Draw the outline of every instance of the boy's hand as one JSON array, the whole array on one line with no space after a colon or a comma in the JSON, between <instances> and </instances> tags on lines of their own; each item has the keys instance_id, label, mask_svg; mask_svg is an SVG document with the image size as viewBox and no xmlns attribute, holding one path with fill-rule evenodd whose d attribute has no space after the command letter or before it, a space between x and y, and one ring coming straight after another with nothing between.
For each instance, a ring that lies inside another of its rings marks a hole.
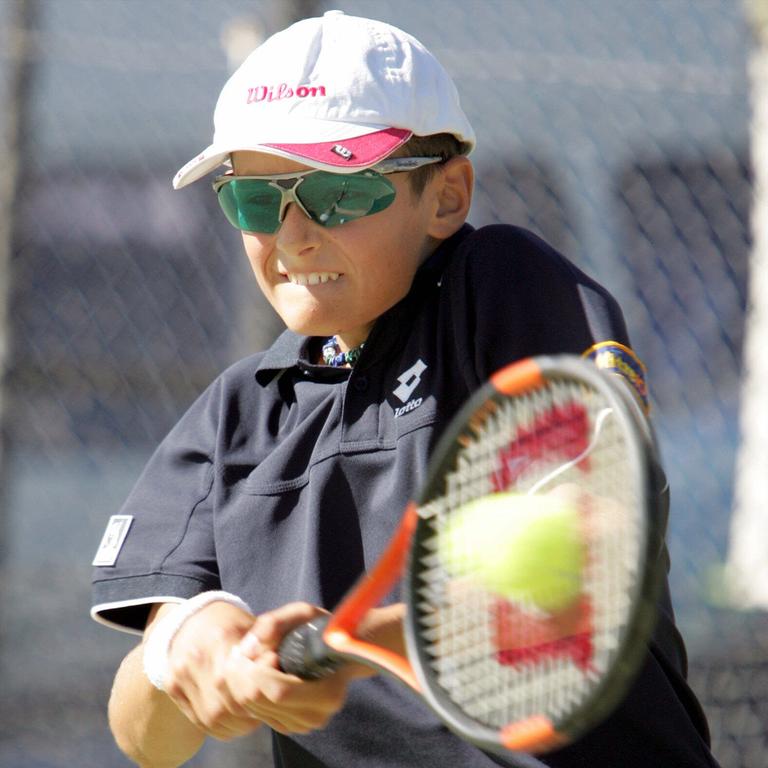
<instances>
[{"instance_id":1,"label":"boy's hand","mask_svg":"<svg viewBox=\"0 0 768 768\"><path fill-rule=\"evenodd\" d=\"M185 621L172 643L169 654L170 670L164 683L167 693L189 720L205 733L221 740L227 740L249 733L264 723L280 733L303 733L322 728L343 704L349 679L364 674L362 667L348 666L322 681L306 682L280 671L276 649L284 634L321 613L320 609L305 603L293 603L254 618L251 614L227 603L214 602Z\"/></svg>"},{"instance_id":2,"label":"boy's hand","mask_svg":"<svg viewBox=\"0 0 768 768\"><path fill-rule=\"evenodd\" d=\"M260 653L267 651L278 653L281 643L288 633L300 625L320 614L327 614L327 612L304 603L292 603L259 616L250 631L245 635L240 643L240 649L248 657L256 659ZM403 632L403 620L405 616L405 606L402 602L369 610L356 629L356 634L370 643L387 649L402 656L406 655L405 642ZM347 682L352 679L371 676L377 674L376 670L362 663L348 660L334 672L334 676L342 676ZM299 616L304 617L297 622Z\"/></svg>"}]
</instances>

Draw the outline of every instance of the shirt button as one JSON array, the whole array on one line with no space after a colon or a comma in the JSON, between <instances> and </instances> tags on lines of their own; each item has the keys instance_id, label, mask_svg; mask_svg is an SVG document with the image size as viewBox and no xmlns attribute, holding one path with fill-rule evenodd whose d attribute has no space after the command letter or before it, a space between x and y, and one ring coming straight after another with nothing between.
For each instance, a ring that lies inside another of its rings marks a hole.
<instances>
[{"instance_id":1,"label":"shirt button","mask_svg":"<svg viewBox=\"0 0 768 768\"><path fill-rule=\"evenodd\" d=\"M367 391L369 385L368 378L364 376L355 379L353 386L356 391L362 393Z\"/></svg>"}]
</instances>

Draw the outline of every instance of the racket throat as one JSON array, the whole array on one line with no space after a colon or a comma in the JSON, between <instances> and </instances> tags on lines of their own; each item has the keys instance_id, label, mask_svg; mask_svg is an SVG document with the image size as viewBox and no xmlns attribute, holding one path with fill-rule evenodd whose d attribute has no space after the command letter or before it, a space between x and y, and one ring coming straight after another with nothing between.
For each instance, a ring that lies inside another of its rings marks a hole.
<instances>
[{"instance_id":1,"label":"racket throat","mask_svg":"<svg viewBox=\"0 0 768 768\"><path fill-rule=\"evenodd\" d=\"M350 634L346 630L334 628L331 623L324 634L324 639L326 646L346 655L353 656L364 664L378 671L394 675L418 693L422 692L421 688L410 663L405 657L396 652L368 642Z\"/></svg>"}]
</instances>

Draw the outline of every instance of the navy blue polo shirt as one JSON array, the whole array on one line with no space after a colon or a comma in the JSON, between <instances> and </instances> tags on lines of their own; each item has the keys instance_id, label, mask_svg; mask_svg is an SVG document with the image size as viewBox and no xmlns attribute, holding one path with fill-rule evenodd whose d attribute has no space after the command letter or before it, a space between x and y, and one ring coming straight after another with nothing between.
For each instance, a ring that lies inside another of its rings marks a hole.
<instances>
[{"instance_id":1,"label":"navy blue polo shirt","mask_svg":"<svg viewBox=\"0 0 768 768\"><path fill-rule=\"evenodd\" d=\"M140 633L153 601L188 598L204 590L221 589L240 595L257 613L300 599L332 610L362 571L374 564L391 536L404 507L421 485L431 450L445 425L469 395L500 366L529 355L584 352L611 341L619 351L630 346L619 306L604 289L534 235L522 229L499 225L475 230L467 224L437 249L419 270L409 295L377 320L354 370L315 365L319 342L286 331L269 350L240 361L219 376L186 413L155 452L122 509L109 550L98 559L93 586L94 618L119 628ZM353 682L346 705L322 732L290 738L275 734L275 765L293 768L492 766L497 762L450 734L413 693L400 683L381 676ZM578 743L545 758L551 766L712 766L706 746L706 724L684 680L684 652L665 596L660 627L643 670L626 701L608 721Z\"/></svg>"}]
</instances>

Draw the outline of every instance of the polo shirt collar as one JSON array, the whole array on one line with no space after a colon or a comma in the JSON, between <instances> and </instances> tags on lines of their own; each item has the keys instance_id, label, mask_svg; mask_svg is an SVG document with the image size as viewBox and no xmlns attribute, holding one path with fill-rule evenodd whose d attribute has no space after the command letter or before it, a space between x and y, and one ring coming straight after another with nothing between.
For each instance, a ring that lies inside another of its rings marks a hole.
<instances>
[{"instance_id":1,"label":"polo shirt collar","mask_svg":"<svg viewBox=\"0 0 768 768\"><path fill-rule=\"evenodd\" d=\"M261 357L255 373L258 382L263 385L268 384L274 377L275 372L287 369L298 365L302 359L307 357L305 349L309 341L309 338L286 329L275 341L272 345Z\"/></svg>"}]
</instances>

